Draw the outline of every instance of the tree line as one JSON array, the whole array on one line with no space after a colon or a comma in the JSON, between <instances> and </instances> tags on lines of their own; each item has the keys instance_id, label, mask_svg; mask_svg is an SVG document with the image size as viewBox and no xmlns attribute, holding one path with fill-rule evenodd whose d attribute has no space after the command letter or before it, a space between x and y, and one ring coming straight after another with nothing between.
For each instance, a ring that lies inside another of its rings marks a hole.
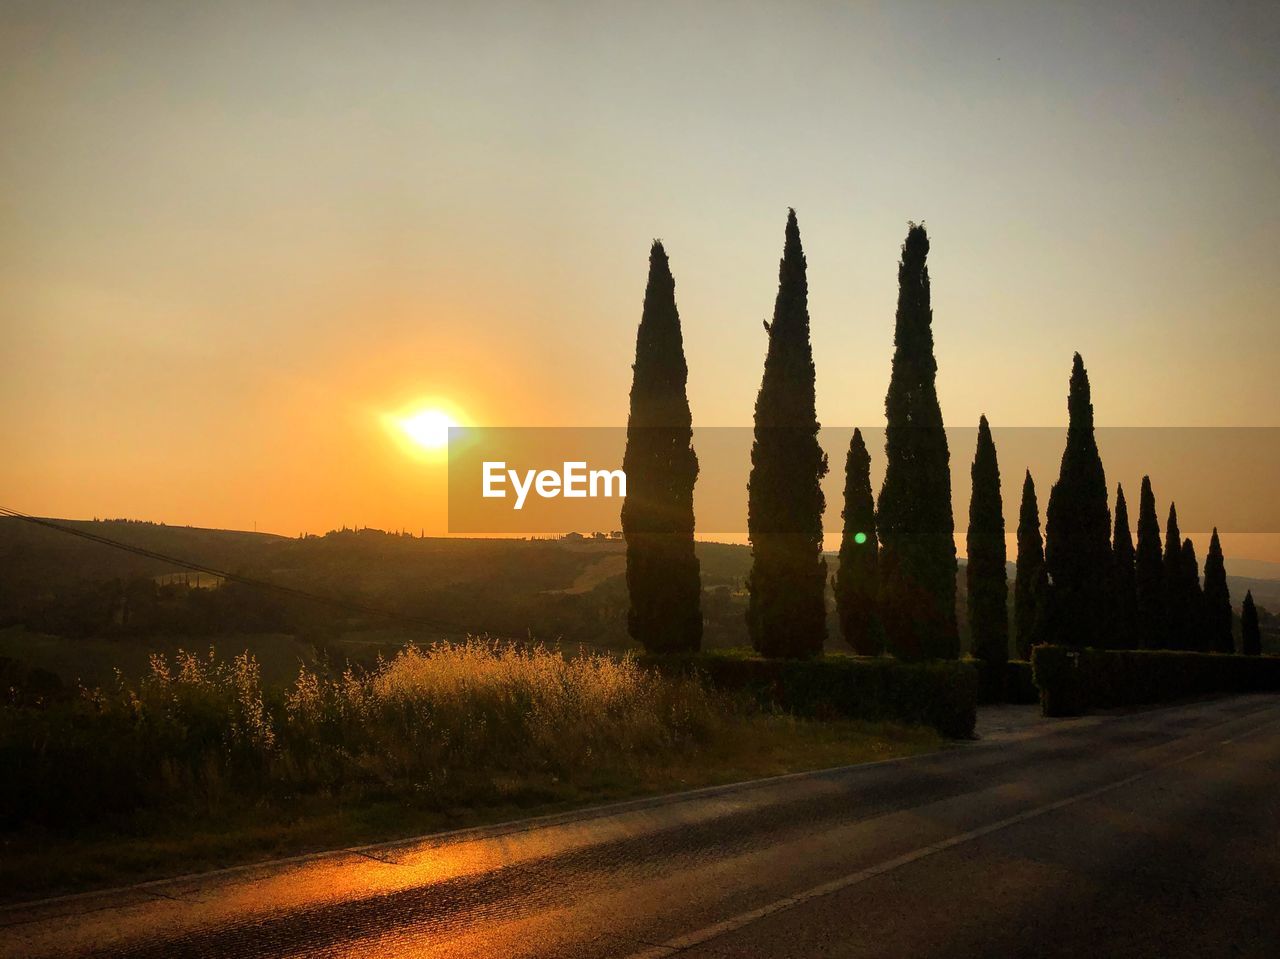
<instances>
[{"instance_id":1,"label":"tree line","mask_svg":"<svg viewBox=\"0 0 1280 959\"><path fill-rule=\"evenodd\" d=\"M1135 544L1123 488L1117 485L1114 520L1097 443L1087 370L1077 352L1069 380L1067 437L1058 477L1051 489L1042 530L1035 484L1029 471L1023 476L1011 617L1009 610L1001 474L988 418L979 421L967 534L967 601L974 657L996 665L1008 660L1010 641L1023 659L1034 644L1233 652L1232 610L1219 534L1214 529L1201 580L1195 545L1181 536L1172 502L1162 542L1150 478L1143 477ZM937 393L926 229L912 222L901 250L891 378L886 398L885 476L877 500L870 482L871 458L860 429L855 429L846 458L839 568L832 582L841 634L858 655L889 653L903 660L954 659L961 653L956 610L957 563L948 444ZM767 657L806 658L821 655L826 637L823 479L830 465L819 443L806 266L795 210L788 212L773 318L764 323L768 347L755 409L748 497L748 530L752 553L746 626L754 648ZM701 648L702 622L699 564L693 550L693 490L698 476L680 319L669 261L661 241L654 241L637 340L624 464L629 484L621 521L626 541L629 633L651 653L680 652ZM1260 653L1258 615L1250 593L1242 603L1243 654Z\"/></svg>"}]
</instances>

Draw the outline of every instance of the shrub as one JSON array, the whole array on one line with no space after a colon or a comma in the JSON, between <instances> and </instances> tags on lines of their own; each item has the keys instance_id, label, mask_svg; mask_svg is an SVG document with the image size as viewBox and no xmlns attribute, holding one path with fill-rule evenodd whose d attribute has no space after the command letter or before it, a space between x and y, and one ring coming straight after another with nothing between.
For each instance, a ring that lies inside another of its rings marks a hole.
<instances>
[{"instance_id":1,"label":"shrub","mask_svg":"<svg viewBox=\"0 0 1280 959\"><path fill-rule=\"evenodd\" d=\"M978 675L972 664L953 662L906 663L889 658L861 658L834 654L812 660L773 660L731 650L680 656L652 657L644 660L669 673L695 675L720 691L747 694L764 708L783 710L802 716L901 721L929 726L948 737L967 738L973 736L978 692Z\"/></svg>"},{"instance_id":2,"label":"shrub","mask_svg":"<svg viewBox=\"0 0 1280 959\"><path fill-rule=\"evenodd\" d=\"M1033 649L1032 669L1045 716L1079 715L1097 709L1157 703L1210 694L1280 691L1280 657L1253 657L1212 653L1153 650L1118 650L1080 649L1043 645Z\"/></svg>"}]
</instances>

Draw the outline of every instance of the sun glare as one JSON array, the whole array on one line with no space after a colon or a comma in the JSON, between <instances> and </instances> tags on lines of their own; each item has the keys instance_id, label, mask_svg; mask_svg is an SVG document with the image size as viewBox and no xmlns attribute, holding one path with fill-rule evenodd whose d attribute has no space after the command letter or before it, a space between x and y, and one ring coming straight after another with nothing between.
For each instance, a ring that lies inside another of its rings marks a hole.
<instances>
[{"instance_id":1,"label":"sun glare","mask_svg":"<svg viewBox=\"0 0 1280 959\"><path fill-rule=\"evenodd\" d=\"M416 445L424 450L440 450L447 446L449 439L449 429L459 425L453 417L439 409L426 409L411 414L399 420L401 431Z\"/></svg>"}]
</instances>

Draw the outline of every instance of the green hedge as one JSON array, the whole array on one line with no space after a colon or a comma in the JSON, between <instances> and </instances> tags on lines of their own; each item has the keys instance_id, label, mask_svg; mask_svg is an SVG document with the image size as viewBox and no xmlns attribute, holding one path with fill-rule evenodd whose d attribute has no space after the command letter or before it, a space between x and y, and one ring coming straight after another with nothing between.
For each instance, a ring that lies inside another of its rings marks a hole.
<instances>
[{"instance_id":1,"label":"green hedge","mask_svg":"<svg viewBox=\"0 0 1280 959\"><path fill-rule=\"evenodd\" d=\"M1023 660L1015 660L993 667L981 660L968 660L978 672L979 680L978 704L1008 703L1017 704L1033 704L1039 702L1039 693L1033 681L1031 663Z\"/></svg>"},{"instance_id":2,"label":"green hedge","mask_svg":"<svg viewBox=\"0 0 1280 959\"><path fill-rule=\"evenodd\" d=\"M1038 646L1033 649L1032 668L1043 712L1048 716L1080 715L1091 710L1163 702L1211 694L1280 691L1280 658L1177 651L1077 649L1059 646Z\"/></svg>"},{"instance_id":3,"label":"green hedge","mask_svg":"<svg viewBox=\"0 0 1280 959\"><path fill-rule=\"evenodd\" d=\"M642 657L640 662L666 671L695 672L716 689L749 694L764 707L810 717L898 721L931 726L950 738L968 738L973 736L978 695L978 673L971 664L958 662L903 663L887 658L862 658L834 654L811 660L767 659L748 653L728 651L680 655Z\"/></svg>"}]
</instances>

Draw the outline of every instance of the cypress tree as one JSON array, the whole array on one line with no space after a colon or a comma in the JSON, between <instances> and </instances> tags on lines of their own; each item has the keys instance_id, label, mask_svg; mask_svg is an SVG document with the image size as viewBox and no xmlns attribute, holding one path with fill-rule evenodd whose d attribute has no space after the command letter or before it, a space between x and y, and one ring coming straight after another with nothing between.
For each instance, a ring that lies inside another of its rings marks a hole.
<instances>
[{"instance_id":1,"label":"cypress tree","mask_svg":"<svg viewBox=\"0 0 1280 959\"><path fill-rule=\"evenodd\" d=\"M1205 564L1204 579L1204 627L1208 640L1207 645L1210 650L1223 653L1230 653L1234 651L1232 631L1232 610L1223 554L1217 529L1214 528Z\"/></svg>"},{"instance_id":2,"label":"cypress tree","mask_svg":"<svg viewBox=\"0 0 1280 959\"><path fill-rule=\"evenodd\" d=\"M1182 650L1188 649L1189 639L1187 597L1182 569L1181 535L1176 514L1176 502L1171 504L1166 526L1163 576L1165 599L1166 633L1166 648Z\"/></svg>"},{"instance_id":3,"label":"cypress tree","mask_svg":"<svg viewBox=\"0 0 1280 959\"><path fill-rule=\"evenodd\" d=\"M1122 486L1118 484L1113 542L1113 559L1115 575L1113 594L1114 603L1113 644L1116 648L1128 649L1139 648L1140 643L1137 621L1136 553L1128 518L1127 504Z\"/></svg>"},{"instance_id":4,"label":"cypress tree","mask_svg":"<svg viewBox=\"0 0 1280 959\"><path fill-rule=\"evenodd\" d=\"M1208 650L1207 637L1203 620L1203 599L1198 562L1192 540L1188 538L1183 541L1180 567L1182 580L1181 587L1186 617L1185 649L1204 651Z\"/></svg>"},{"instance_id":5,"label":"cypress tree","mask_svg":"<svg viewBox=\"0 0 1280 959\"><path fill-rule=\"evenodd\" d=\"M877 523L880 535L881 611L888 649L900 659L956 658L960 652L956 615L956 556L947 441L936 390L937 363L934 357L929 277L926 261L930 245L923 225L910 224L899 266L899 289L891 380L886 399L886 472L878 503Z\"/></svg>"},{"instance_id":6,"label":"cypress tree","mask_svg":"<svg viewBox=\"0 0 1280 959\"><path fill-rule=\"evenodd\" d=\"M1261 647L1260 625L1257 610L1251 592L1247 591L1243 604L1241 617L1242 625L1242 643L1241 652L1245 655L1261 655Z\"/></svg>"},{"instance_id":7,"label":"cypress tree","mask_svg":"<svg viewBox=\"0 0 1280 959\"><path fill-rule=\"evenodd\" d=\"M700 646L702 631L700 572L694 549L693 490L699 467L692 445L691 416L686 392L687 370L672 276L663 244L655 241L651 249L648 279L638 333L623 467L629 484L620 518L627 546L628 626L630 634L650 652L697 650Z\"/></svg>"},{"instance_id":8,"label":"cypress tree","mask_svg":"<svg viewBox=\"0 0 1280 959\"><path fill-rule=\"evenodd\" d=\"M1046 639L1058 645L1109 646L1109 595L1112 581L1111 522L1105 475L1096 444L1089 380L1079 353L1074 356L1068 400L1069 428L1058 481L1051 490L1046 520L1046 563L1050 581L1046 619Z\"/></svg>"},{"instance_id":9,"label":"cypress tree","mask_svg":"<svg viewBox=\"0 0 1280 959\"><path fill-rule=\"evenodd\" d=\"M1151 649L1165 648L1167 644L1163 560L1159 524L1152 487L1148 476L1144 476L1141 489L1135 569L1139 642L1142 648Z\"/></svg>"},{"instance_id":10,"label":"cypress tree","mask_svg":"<svg viewBox=\"0 0 1280 959\"><path fill-rule=\"evenodd\" d=\"M766 324L768 347L762 383L755 406L755 435L748 492L748 526L754 561L748 579L748 628L754 647L765 656L807 658L821 654L826 632L825 588L827 567L822 555L824 498L820 483L829 466L817 439L814 368L807 303L806 265L794 210L789 211L773 321Z\"/></svg>"},{"instance_id":11,"label":"cypress tree","mask_svg":"<svg viewBox=\"0 0 1280 959\"><path fill-rule=\"evenodd\" d=\"M1032 477L1028 469L1024 479L1017 538L1017 551L1015 585L1015 643L1019 659L1029 660L1032 646L1039 642L1041 623L1044 613L1047 591L1047 580L1037 500Z\"/></svg>"},{"instance_id":12,"label":"cypress tree","mask_svg":"<svg viewBox=\"0 0 1280 959\"><path fill-rule=\"evenodd\" d=\"M972 488L967 537L967 560L966 573L968 609L971 628L973 656L993 666L1002 666L1008 661L1008 592L1006 567L1007 555L998 459L986 415L980 418L975 456L971 471Z\"/></svg>"},{"instance_id":13,"label":"cypress tree","mask_svg":"<svg viewBox=\"0 0 1280 959\"><path fill-rule=\"evenodd\" d=\"M846 460L843 518L844 522L837 575L832 579L842 636L859 655L877 655L883 650L883 637L877 611L878 576L878 550L873 497L870 478L870 457L860 430L855 428Z\"/></svg>"}]
</instances>

